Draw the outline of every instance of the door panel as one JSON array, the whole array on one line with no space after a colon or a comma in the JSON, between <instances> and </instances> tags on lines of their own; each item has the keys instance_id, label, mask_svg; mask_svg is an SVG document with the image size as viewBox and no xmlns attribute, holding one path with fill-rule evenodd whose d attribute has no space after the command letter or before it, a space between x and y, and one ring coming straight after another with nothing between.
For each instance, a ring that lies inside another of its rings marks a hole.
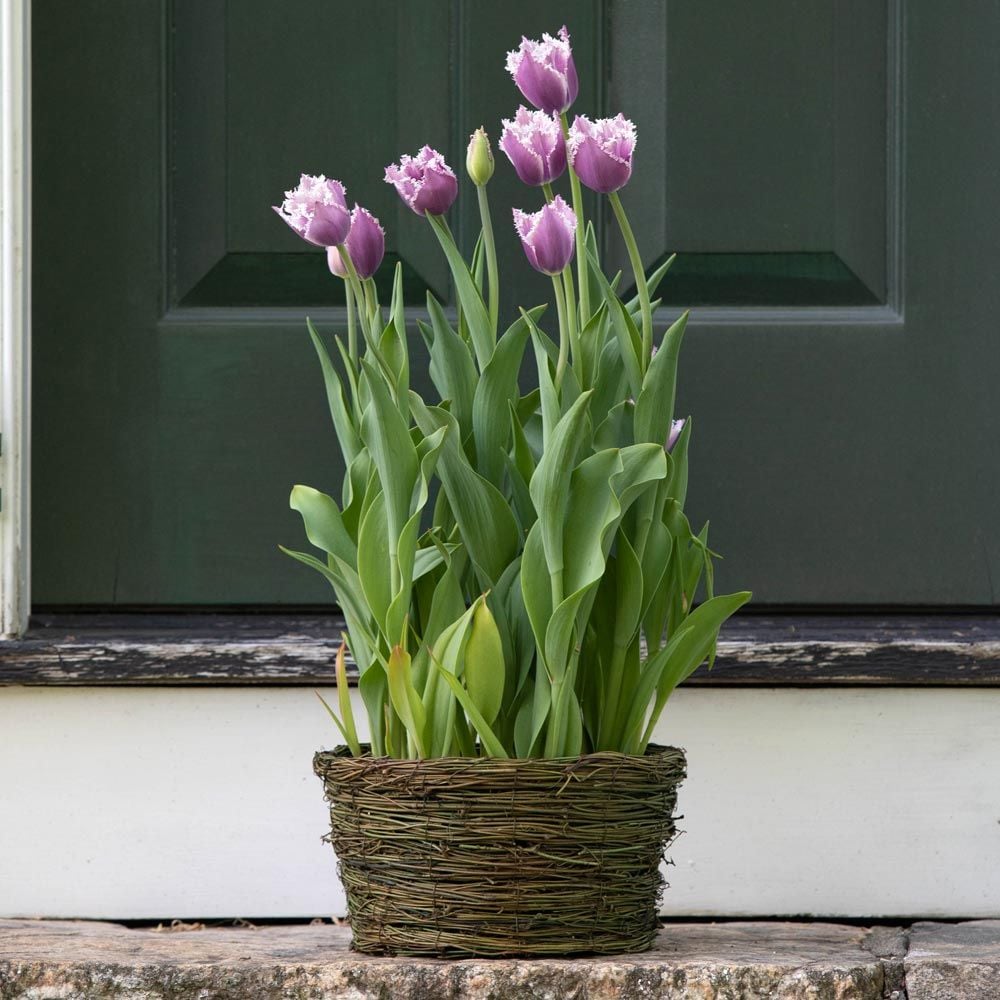
<instances>
[{"instance_id":1,"label":"door panel","mask_svg":"<svg viewBox=\"0 0 1000 1000\"><path fill-rule=\"evenodd\" d=\"M277 542L300 544L301 528L287 507L288 488L299 480L336 493L342 471L303 317L308 312L328 335L342 328L341 285L269 209L302 170L337 175L387 226L388 259L403 261L409 309L416 315L428 289L450 303L447 274L428 230L381 180L384 164L428 141L442 149L463 180L452 224L469 247L478 228L474 197L462 171L467 135L480 123L496 138L520 98L503 68L504 53L520 39L569 23L582 82L578 112L625 111L640 128L635 173L624 195L648 263L680 253L664 287L664 321L694 304L682 365L681 410L695 417L691 514L710 518L724 587L752 586L760 603L993 605L1000 536L995 507L1000 467L994 387L998 377L995 193L997 64L987 40L996 37L1000 11L969 3L946 13L927 0L901 2L770 0L749 6L633 0L494 4L295 2L56 3L34 3L35 297L34 362L34 582L36 603L225 604L327 601L328 591L277 552ZM549 284L526 266L510 222L511 206L534 207L539 195L519 185L501 154L490 194L503 269L503 315L546 299ZM597 218L608 261L626 261L612 223ZM414 342L416 380L426 389L422 346Z\"/></svg>"}]
</instances>

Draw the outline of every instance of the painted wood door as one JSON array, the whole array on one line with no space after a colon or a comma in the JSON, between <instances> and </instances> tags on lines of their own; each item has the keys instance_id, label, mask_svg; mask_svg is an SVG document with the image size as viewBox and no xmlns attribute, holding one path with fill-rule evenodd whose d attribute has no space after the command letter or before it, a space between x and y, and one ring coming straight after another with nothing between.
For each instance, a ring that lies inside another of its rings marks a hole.
<instances>
[{"instance_id":1,"label":"painted wood door","mask_svg":"<svg viewBox=\"0 0 1000 1000\"><path fill-rule=\"evenodd\" d=\"M336 492L341 470L302 316L308 313L329 332L342 325L338 283L269 210L302 170L338 176L387 226L390 258L403 260L414 313L428 288L449 299L447 276L428 230L380 180L385 163L430 141L460 169L468 132L484 123L494 137L519 100L502 62L521 37L569 24L582 83L578 113L626 112L640 128L635 175L624 195L649 264L677 250L663 318L694 306L682 366L681 408L694 417L690 511L711 520L725 588L751 587L762 604L992 605L1000 555L1000 451L995 393L1000 379L997 196L1000 7L915 0L762 0L756 4L638 0L486 3L217 0L35 1L34 17L34 600L43 605L309 604L328 600L326 590L277 551L277 542L299 543L301 529L287 507L288 487L302 481ZM504 311L544 300L547 289L522 259L508 216L539 201L500 161L490 190L504 263ZM453 222L468 246L474 237L475 201L465 181ZM612 227L598 215L605 252L625 263Z\"/></svg>"}]
</instances>

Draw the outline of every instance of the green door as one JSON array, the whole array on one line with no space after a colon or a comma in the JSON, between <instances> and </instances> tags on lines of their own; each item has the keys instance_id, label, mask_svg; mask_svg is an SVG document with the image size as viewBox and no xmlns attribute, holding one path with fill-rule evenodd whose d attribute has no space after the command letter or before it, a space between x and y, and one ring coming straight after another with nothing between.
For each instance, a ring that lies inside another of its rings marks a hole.
<instances>
[{"instance_id":1,"label":"green door","mask_svg":"<svg viewBox=\"0 0 1000 1000\"><path fill-rule=\"evenodd\" d=\"M1000 440L995 393L1000 377L995 209L1000 139L996 127L998 5L856 0L521 2L342 2L338 0L67 3L39 0L33 4L34 195L33 586L36 605L312 604L330 599L323 586L278 553L277 542L300 543L301 527L286 505L290 484L303 481L336 493L342 472L303 318L307 312L328 334L342 326L339 281L269 211L303 171L335 176L384 222L391 259L402 259L413 314L429 289L450 301L447 277L430 232L381 180L383 165L429 141L461 169L468 133L483 123L495 138L520 98L503 67L507 48L568 23L582 84L576 112L627 114L639 125L636 172L624 196L649 265L676 250L663 318L694 306L683 358L681 406L694 417L690 513L711 518L725 588L752 587L763 605L991 605L1000 564ZM520 187L502 156L490 192L504 266L505 315L545 299L549 288L523 261L510 220L510 207L537 208L538 192ZM475 234L475 199L465 178L453 222L469 247ZM606 255L626 263L612 226L599 222Z\"/></svg>"}]
</instances>

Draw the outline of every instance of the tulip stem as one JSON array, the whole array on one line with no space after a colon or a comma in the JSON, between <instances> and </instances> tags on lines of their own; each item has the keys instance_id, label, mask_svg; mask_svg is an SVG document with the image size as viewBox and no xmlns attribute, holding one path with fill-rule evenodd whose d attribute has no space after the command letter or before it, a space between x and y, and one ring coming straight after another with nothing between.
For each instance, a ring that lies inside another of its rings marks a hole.
<instances>
[{"instance_id":1,"label":"tulip stem","mask_svg":"<svg viewBox=\"0 0 1000 1000\"><path fill-rule=\"evenodd\" d=\"M542 187L546 202L551 203L554 199L554 193L550 183L547 182L542 184Z\"/></svg>"},{"instance_id":2,"label":"tulip stem","mask_svg":"<svg viewBox=\"0 0 1000 1000\"><path fill-rule=\"evenodd\" d=\"M373 279L369 278L364 280L363 284L365 295L365 299L369 315L369 321L377 337L381 331L381 320L380 309L377 300L375 287Z\"/></svg>"},{"instance_id":3,"label":"tulip stem","mask_svg":"<svg viewBox=\"0 0 1000 1000\"><path fill-rule=\"evenodd\" d=\"M353 371L357 373L359 364L355 310L352 286L349 280L344 281L347 313L348 335L348 354Z\"/></svg>"},{"instance_id":4,"label":"tulip stem","mask_svg":"<svg viewBox=\"0 0 1000 1000\"><path fill-rule=\"evenodd\" d=\"M582 191L579 179L571 163L567 149L567 167L570 178L573 206L577 221L575 237L580 301L580 327L584 327L591 317L585 243L585 226ZM569 143L569 123L564 111L560 116L564 138Z\"/></svg>"},{"instance_id":5,"label":"tulip stem","mask_svg":"<svg viewBox=\"0 0 1000 1000\"><path fill-rule=\"evenodd\" d=\"M487 194L485 185L477 185L477 191L479 207L482 224L483 241L486 253L488 274L489 292L489 313L494 339L496 339L498 323L498 309L499 279L494 236Z\"/></svg>"},{"instance_id":6,"label":"tulip stem","mask_svg":"<svg viewBox=\"0 0 1000 1000\"><path fill-rule=\"evenodd\" d=\"M556 390L560 389L566 365L569 341L566 317L566 309L563 298L563 289L558 275L552 275L552 279L558 317L559 331L559 350L554 383ZM568 265L563 273L568 270Z\"/></svg>"},{"instance_id":7,"label":"tulip stem","mask_svg":"<svg viewBox=\"0 0 1000 1000\"><path fill-rule=\"evenodd\" d=\"M362 329L367 341L370 341L369 322L364 304L365 300L364 292L357 272L346 246L342 244L337 247L348 275L348 281L354 296L359 318L362 323Z\"/></svg>"},{"instance_id":8,"label":"tulip stem","mask_svg":"<svg viewBox=\"0 0 1000 1000\"><path fill-rule=\"evenodd\" d=\"M581 339L578 331L576 309L576 298L571 266L567 265L562 274L565 298L566 316L569 338L572 350L572 362L578 373L578 380L582 388L586 385Z\"/></svg>"},{"instance_id":9,"label":"tulip stem","mask_svg":"<svg viewBox=\"0 0 1000 1000\"><path fill-rule=\"evenodd\" d=\"M608 197L613 209L628 251L634 274L640 303L642 319L642 355L640 359L640 368L644 375L649 363L652 352L652 317L649 294L643 264L634 235L617 192L609 192Z\"/></svg>"}]
</instances>

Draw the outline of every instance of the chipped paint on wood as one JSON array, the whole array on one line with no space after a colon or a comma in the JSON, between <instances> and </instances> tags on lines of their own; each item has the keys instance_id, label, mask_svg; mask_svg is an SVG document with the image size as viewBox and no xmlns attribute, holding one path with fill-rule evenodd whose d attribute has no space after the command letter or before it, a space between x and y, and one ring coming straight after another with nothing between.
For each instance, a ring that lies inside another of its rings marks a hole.
<instances>
[{"instance_id":1,"label":"chipped paint on wood","mask_svg":"<svg viewBox=\"0 0 1000 1000\"><path fill-rule=\"evenodd\" d=\"M335 654L344 624L338 615L70 614L37 616L26 636L0 645L0 684L96 685L115 684L254 684L314 685L331 681ZM726 625L713 671L700 670L687 683L691 685L872 685L1000 685L1000 619L984 616L775 616L745 615Z\"/></svg>"}]
</instances>

